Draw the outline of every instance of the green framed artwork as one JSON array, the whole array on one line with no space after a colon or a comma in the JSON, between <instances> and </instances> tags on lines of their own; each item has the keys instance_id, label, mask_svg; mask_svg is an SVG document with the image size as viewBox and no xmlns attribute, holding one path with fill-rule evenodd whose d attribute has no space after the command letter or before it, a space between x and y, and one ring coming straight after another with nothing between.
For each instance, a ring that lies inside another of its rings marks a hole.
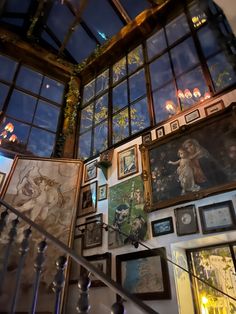
<instances>
[{"instance_id":1,"label":"green framed artwork","mask_svg":"<svg viewBox=\"0 0 236 314\"><path fill-rule=\"evenodd\" d=\"M143 182L141 176L137 176L124 182L118 184L114 186L110 187L109 191L108 224L113 227L108 229L108 248L111 249L132 243L137 240L145 240L147 237L147 215L144 211L144 207Z\"/></svg>"}]
</instances>

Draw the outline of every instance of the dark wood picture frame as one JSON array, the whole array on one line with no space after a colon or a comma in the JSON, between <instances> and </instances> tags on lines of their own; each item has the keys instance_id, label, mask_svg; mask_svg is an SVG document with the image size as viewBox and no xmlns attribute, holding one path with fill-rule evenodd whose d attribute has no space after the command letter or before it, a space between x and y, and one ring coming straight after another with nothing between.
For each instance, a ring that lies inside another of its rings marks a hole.
<instances>
[{"instance_id":1,"label":"dark wood picture frame","mask_svg":"<svg viewBox=\"0 0 236 314\"><path fill-rule=\"evenodd\" d=\"M140 251L116 256L116 274L117 282L121 284L123 288L143 300L171 299L171 293L168 266L166 259L166 251L164 247L162 248Z\"/></svg>"},{"instance_id":2,"label":"dark wood picture frame","mask_svg":"<svg viewBox=\"0 0 236 314\"><path fill-rule=\"evenodd\" d=\"M206 116L208 116L217 112L223 109L224 109L225 105L224 107L224 103L223 100L221 100L217 102L209 105L210 106L206 106L204 109Z\"/></svg>"},{"instance_id":3,"label":"dark wood picture frame","mask_svg":"<svg viewBox=\"0 0 236 314\"><path fill-rule=\"evenodd\" d=\"M83 238L83 249L88 249L100 246L102 246L103 234L103 230L102 226L103 220L103 215L102 213L87 217L85 220L85 226Z\"/></svg>"},{"instance_id":4,"label":"dark wood picture frame","mask_svg":"<svg viewBox=\"0 0 236 314\"><path fill-rule=\"evenodd\" d=\"M84 258L94 265L95 267L97 266L99 270L109 277L111 277L111 260L112 254L108 252L106 252L106 253L88 256L84 256ZM107 286L100 280L96 279L96 277L92 274L90 274L91 286L92 287L102 287ZM86 274L87 272L85 268L81 267L81 275Z\"/></svg>"},{"instance_id":5,"label":"dark wood picture frame","mask_svg":"<svg viewBox=\"0 0 236 314\"><path fill-rule=\"evenodd\" d=\"M200 118L200 113L198 109L195 110L185 115L185 121L187 124L192 122L193 121L194 121Z\"/></svg>"},{"instance_id":6,"label":"dark wood picture frame","mask_svg":"<svg viewBox=\"0 0 236 314\"><path fill-rule=\"evenodd\" d=\"M156 220L151 222L152 232L152 236L154 237L169 234L174 232L173 221L172 217L167 217L162 219Z\"/></svg>"},{"instance_id":7,"label":"dark wood picture frame","mask_svg":"<svg viewBox=\"0 0 236 314\"><path fill-rule=\"evenodd\" d=\"M79 201L78 216L79 217L80 217L93 213L95 213L97 209L97 181L94 182L86 185L82 187L81 188Z\"/></svg>"},{"instance_id":8,"label":"dark wood picture frame","mask_svg":"<svg viewBox=\"0 0 236 314\"><path fill-rule=\"evenodd\" d=\"M233 105L213 115L212 115L186 126L173 133L168 134L162 139L153 141L147 145L140 145L144 183L145 205L145 210L149 212L163 208L205 197L219 192L232 190L236 188L236 165L234 152L236 147L236 120L235 107ZM185 158L182 154L185 153Z\"/></svg>"},{"instance_id":9,"label":"dark wood picture frame","mask_svg":"<svg viewBox=\"0 0 236 314\"><path fill-rule=\"evenodd\" d=\"M199 213L201 221L202 233L206 234L211 233L227 231L236 229L236 217L234 208L233 203L231 200L227 200L229 201L225 201L199 207Z\"/></svg>"},{"instance_id":10,"label":"dark wood picture frame","mask_svg":"<svg viewBox=\"0 0 236 314\"><path fill-rule=\"evenodd\" d=\"M98 186L98 201L104 200L107 199L108 191L108 186L107 184L103 184L105 185Z\"/></svg>"},{"instance_id":11,"label":"dark wood picture frame","mask_svg":"<svg viewBox=\"0 0 236 314\"><path fill-rule=\"evenodd\" d=\"M84 165L84 182L86 182L96 178L97 176L97 160L95 160L91 162Z\"/></svg>"},{"instance_id":12,"label":"dark wood picture frame","mask_svg":"<svg viewBox=\"0 0 236 314\"><path fill-rule=\"evenodd\" d=\"M156 138L158 139L164 136L165 135L165 131L164 126L162 126L160 127L155 130L156 132Z\"/></svg>"},{"instance_id":13,"label":"dark wood picture frame","mask_svg":"<svg viewBox=\"0 0 236 314\"><path fill-rule=\"evenodd\" d=\"M0 172L0 191L3 185L4 181L4 180L6 176L6 173Z\"/></svg>"},{"instance_id":14,"label":"dark wood picture frame","mask_svg":"<svg viewBox=\"0 0 236 314\"><path fill-rule=\"evenodd\" d=\"M177 119L175 120L171 122L170 121L170 126L171 132L177 131L179 128L179 120Z\"/></svg>"},{"instance_id":15,"label":"dark wood picture frame","mask_svg":"<svg viewBox=\"0 0 236 314\"><path fill-rule=\"evenodd\" d=\"M189 205L184 207L176 208L174 209L176 221L176 231L178 236L182 236L192 234L198 233L199 231L195 205Z\"/></svg>"},{"instance_id":16,"label":"dark wood picture frame","mask_svg":"<svg viewBox=\"0 0 236 314\"><path fill-rule=\"evenodd\" d=\"M118 174L118 178L119 180L125 178L138 172L138 160L137 149L137 145L134 145L121 151L117 153L117 163L118 167L117 168Z\"/></svg>"},{"instance_id":17,"label":"dark wood picture frame","mask_svg":"<svg viewBox=\"0 0 236 314\"><path fill-rule=\"evenodd\" d=\"M146 132L148 133L142 134L142 142L144 145L151 142L152 140L151 132Z\"/></svg>"}]
</instances>

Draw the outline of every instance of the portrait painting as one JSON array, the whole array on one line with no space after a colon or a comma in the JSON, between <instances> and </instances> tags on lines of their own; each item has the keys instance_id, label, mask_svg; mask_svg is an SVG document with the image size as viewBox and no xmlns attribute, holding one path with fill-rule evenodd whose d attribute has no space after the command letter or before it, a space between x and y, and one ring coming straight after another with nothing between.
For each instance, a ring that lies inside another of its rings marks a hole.
<instances>
[{"instance_id":1,"label":"portrait painting","mask_svg":"<svg viewBox=\"0 0 236 314\"><path fill-rule=\"evenodd\" d=\"M141 176L137 176L109 188L109 192L108 209L108 223L111 227L108 231L108 248L111 249L125 245L130 244L134 241L138 240L142 241L147 239L147 215L144 211L144 205L143 182Z\"/></svg>"},{"instance_id":2,"label":"portrait painting","mask_svg":"<svg viewBox=\"0 0 236 314\"><path fill-rule=\"evenodd\" d=\"M73 226L75 222L81 174L83 165L82 161L74 160L53 159L41 158L15 157L11 171L3 191L3 200L8 203L52 235L67 245L72 246L72 242ZM62 253L58 248L48 243L48 247L46 251L47 257L47 263L45 263L41 278L39 290L39 297L45 297L48 302L40 302L37 306L37 312L52 312L54 296L52 289L52 283L57 270L55 266L55 262ZM24 299L31 297L35 272L33 265L37 251L37 247L42 238L40 234L33 231L33 228L28 255L26 259L21 281L22 291L21 300L17 306L17 312L26 312ZM15 281L16 267L19 254L19 247L24 237L24 231L27 225L22 221L20 221L17 228L17 237L11 253L7 274L3 290L4 298L0 298L0 307L2 311L10 304L12 295L8 292L12 289L12 285ZM11 227L11 222L15 217L14 213L9 213L6 230L2 234L0 242L0 247L5 244L8 232ZM0 259L4 250L0 248Z\"/></svg>"},{"instance_id":3,"label":"portrait painting","mask_svg":"<svg viewBox=\"0 0 236 314\"><path fill-rule=\"evenodd\" d=\"M7 173L0 172L0 191L3 185L6 174Z\"/></svg>"},{"instance_id":4,"label":"portrait painting","mask_svg":"<svg viewBox=\"0 0 236 314\"><path fill-rule=\"evenodd\" d=\"M134 174L138 172L138 166L137 149L137 145L133 145L135 146L129 147L129 148L119 152L118 153L117 159L118 165L117 170L118 168L118 179L121 179Z\"/></svg>"},{"instance_id":5,"label":"portrait painting","mask_svg":"<svg viewBox=\"0 0 236 314\"><path fill-rule=\"evenodd\" d=\"M120 283L125 290L141 299L146 300L171 299L170 285L167 261L165 260L166 254L165 248L159 248L157 249L147 250L124 254L116 256L116 264L117 282Z\"/></svg>"},{"instance_id":6,"label":"portrait painting","mask_svg":"<svg viewBox=\"0 0 236 314\"><path fill-rule=\"evenodd\" d=\"M90 180L95 179L97 176L97 168L96 163L97 165L97 160L96 160L94 161L93 161L89 163L84 165L84 182L86 182Z\"/></svg>"},{"instance_id":7,"label":"portrait painting","mask_svg":"<svg viewBox=\"0 0 236 314\"><path fill-rule=\"evenodd\" d=\"M79 203L78 211L78 215L79 217L90 214L96 212L97 204L97 181L94 182L86 185L81 188Z\"/></svg>"},{"instance_id":8,"label":"portrait painting","mask_svg":"<svg viewBox=\"0 0 236 314\"><path fill-rule=\"evenodd\" d=\"M143 172L146 176L146 180L144 180L145 192L145 206L146 210L151 211L187 201L200 198L218 191L225 191L234 189L236 186L236 119L232 109L229 108L215 115L207 117L186 127L184 130L180 130L174 134L169 134L163 140L155 141L149 145L143 146L141 150L142 158Z\"/></svg>"},{"instance_id":9,"label":"portrait painting","mask_svg":"<svg viewBox=\"0 0 236 314\"><path fill-rule=\"evenodd\" d=\"M85 227L83 239L83 249L87 249L99 246L103 245L102 244L102 235L103 227L102 229L103 218L103 214L99 214L91 216L90 216L86 218L85 223Z\"/></svg>"},{"instance_id":10,"label":"portrait painting","mask_svg":"<svg viewBox=\"0 0 236 314\"><path fill-rule=\"evenodd\" d=\"M105 184L98 187L98 199L99 201L107 199L107 192L108 188L107 184Z\"/></svg>"}]
</instances>

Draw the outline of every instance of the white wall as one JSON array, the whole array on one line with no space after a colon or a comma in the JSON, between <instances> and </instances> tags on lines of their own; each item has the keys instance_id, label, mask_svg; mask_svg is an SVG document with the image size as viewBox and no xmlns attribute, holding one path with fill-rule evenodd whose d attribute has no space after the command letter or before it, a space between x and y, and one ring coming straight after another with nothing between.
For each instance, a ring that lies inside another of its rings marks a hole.
<instances>
[{"instance_id":1,"label":"white wall","mask_svg":"<svg viewBox=\"0 0 236 314\"><path fill-rule=\"evenodd\" d=\"M236 35L236 1L234 0L214 0L215 3L223 10L226 17L227 18L230 25L235 35Z\"/></svg>"}]
</instances>

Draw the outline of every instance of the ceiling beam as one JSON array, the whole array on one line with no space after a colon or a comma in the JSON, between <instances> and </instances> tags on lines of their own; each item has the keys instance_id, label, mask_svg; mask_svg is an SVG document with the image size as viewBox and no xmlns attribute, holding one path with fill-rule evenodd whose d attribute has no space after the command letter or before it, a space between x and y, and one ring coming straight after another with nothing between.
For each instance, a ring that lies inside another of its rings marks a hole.
<instances>
[{"instance_id":1,"label":"ceiling beam","mask_svg":"<svg viewBox=\"0 0 236 314\"><path fill-rule=\"evenodd\" d=\"M122 5L119 0L110 0L110 2L112 6L115 10L116 12L125 24L127 24L132 21L131 17L129 16L127 12Z\"/></svg>"}]
</instances>

